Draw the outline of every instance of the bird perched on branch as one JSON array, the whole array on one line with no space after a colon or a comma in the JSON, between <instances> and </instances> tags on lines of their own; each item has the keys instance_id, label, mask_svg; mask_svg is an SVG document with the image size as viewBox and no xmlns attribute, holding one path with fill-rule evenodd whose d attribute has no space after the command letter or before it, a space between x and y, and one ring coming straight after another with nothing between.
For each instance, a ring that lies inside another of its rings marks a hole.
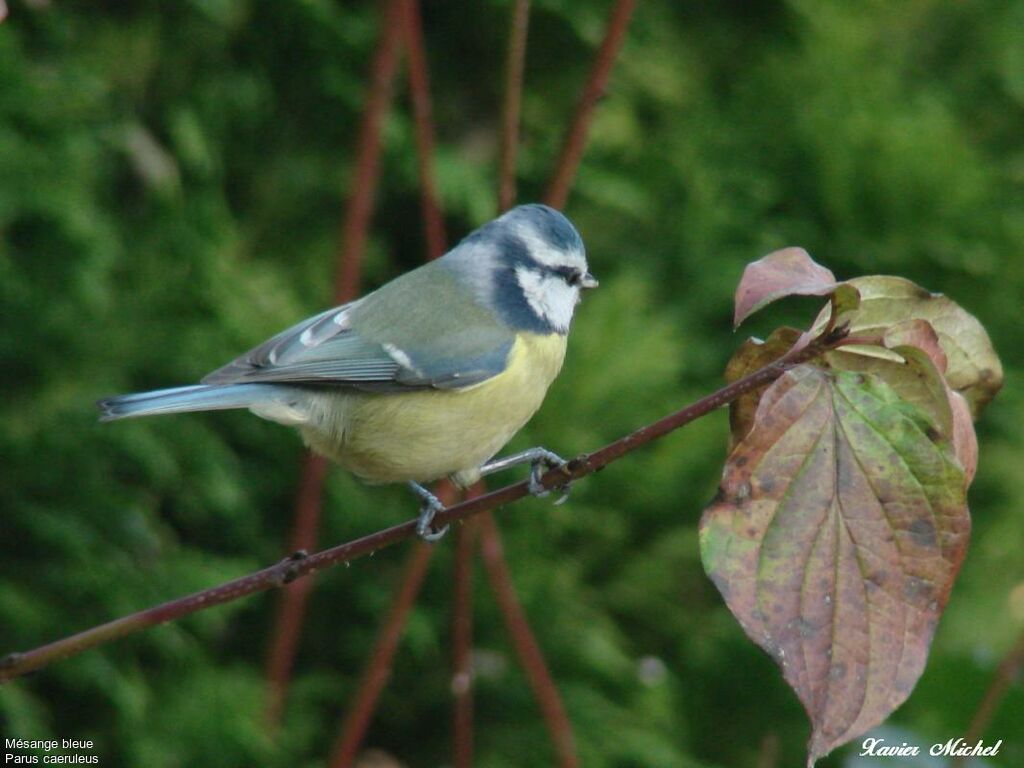
<instances>
[{"instance_id":1,"label":"bird perched on branch","mask_svg":"<svg viewBox=\"0 0 1024 768\"><path fill-rule=\"evenodd\" d=\"M420 484L446 476L464 488L486 474L519 464L531 463L531 492L543 492L538 481L543 468L564 463L556 454L539 447L504 459L489 461L535 413L562 365L571 321L582 291L599 285L588 269L583 242L568 218L546 205L520 205L470 234L444 256L405 274L360 299L316 315L279 334L205 377L200 384L106 398L98 403L103 420L182 412L246 408L260 417L297 428L308 446L371 483L407 482L421 500L417 532L431 542L446 532L433 530L430 522L443 505Z\"/></svg>"}]
</instances>

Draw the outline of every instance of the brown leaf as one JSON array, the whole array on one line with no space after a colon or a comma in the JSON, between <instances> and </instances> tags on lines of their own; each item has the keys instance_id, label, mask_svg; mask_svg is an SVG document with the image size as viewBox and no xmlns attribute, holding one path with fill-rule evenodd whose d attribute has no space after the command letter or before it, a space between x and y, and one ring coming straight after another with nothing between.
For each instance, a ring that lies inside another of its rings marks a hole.
<instances>
[{"instance_id":1,"label":"brown leaf","mask_svg":"<svg viewBox=\"0 0 1024 768\"><path fill-rule=\"evenodd\" d=\"M965 472L965 487L969 487L975 477L978 460L978 443L969 404L961 394L948 389L949 401L951 409L953 424L953 444L956 455Z\"/></svg>"},{"instance_id":2,"label":"brown leaf","mask_svg":"<svg viewBox=\"0 0 1024 768\"><path fill-rule=\"evenodd\" d=\"M732 383L775 361L791 349L802 336L802 332L797 329L786 327L777 328L766 340L751 338L745 341L732 357L726 367L724 377L727 383ZM749 432L760 399L768 384L744 395L730 403L730 429L731 435L730 450Z\"/></svg>"},{"instance_id":3,"label":"brown leaf","mask_svg":"<svg viewBox=\"0 0 1024 768\"><path fill-rule=\"evenodd\" d=\"M929 322L922 319L912 319L891 325L886 331L883 337L883 344L890 349L901 346L910 346L918 348L926 354L940 374L944 374L948 366L948 360L939 342L937 334Z\"/></svg>"},{"instance_id":4,"label":"brown leaf","mask_svg":"<svg viewBox=\"0 0 1024 768\"><path fill-rule=\"evenodd\" d=\"M966 397L975 419L1003 385L1003 372L1001 363L984 328L978 320L946 296L931 293L906 279L888 276L867 276L846 281L860 291L860 305L850 318L850 336L883 337L892 327L914 320L926 320L935 331L939 345L947 361L945 377L950 386ZM826 326L831 310L825 307L813 325L818 330ZM863 354L865 347L843 347L844 354Z\"/></svg>"},{"instance_id":5,"label":"brown leaf","mask_svg":"<svg viewBox=\"0 0 1024 768\"><path fill-rule=\"evenodd\" d=\"M735 296L734 327L738 327L746 317L775 300L790 295L827 295L832 293L838 285L832 272L814 262L804 249L793 247L776 251L746 266Z\"/></svg>"},{"instance_id":6,"label":"brown leaf","mask_svg":"<svg viewBox=\"0 0 1024 768\"><path fill-rule=\"evenodd\" d=\"M774 658L810 716L809 763L881 722L906 699L923 670L931 640L965 551L970 530L962 471L954 460L948 438L925 427L932 417L900 399L894 390L872 375L827 371L807 364L787 372L763 394L752 428L728 458L718 498L705 512L701 522L701 552L705 568L748 635Z\"/></svg>"}]
</instances>

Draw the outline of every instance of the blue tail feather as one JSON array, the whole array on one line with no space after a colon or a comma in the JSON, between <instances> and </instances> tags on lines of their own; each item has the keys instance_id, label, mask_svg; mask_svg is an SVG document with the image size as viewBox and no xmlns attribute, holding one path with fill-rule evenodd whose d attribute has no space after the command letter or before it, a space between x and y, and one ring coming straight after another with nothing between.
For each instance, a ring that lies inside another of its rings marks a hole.
<instances>
[{"instance_id":1,"label":"blue tail feather","mask_svg":"<svg viewBox=\"0 0 1024 768\"><path fill-rule=\"evenodd\" d=\"M253 383L247 384L186 386L110 397L98 401L97 405L101 412L101 421L160 414L245 408L257 403L273 400L282 391L281 386Z\"/></svg>"}]
</instances>

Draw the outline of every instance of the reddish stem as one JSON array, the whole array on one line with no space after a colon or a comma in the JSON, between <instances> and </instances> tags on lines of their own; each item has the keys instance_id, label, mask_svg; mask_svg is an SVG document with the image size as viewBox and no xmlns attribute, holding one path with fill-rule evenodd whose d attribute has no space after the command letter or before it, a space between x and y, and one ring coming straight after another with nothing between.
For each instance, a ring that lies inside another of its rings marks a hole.
<instances>
[{"instance_id":1,"label":"reddish stem","mask_svg":"<svg viewBox=\"0 0 1024 768\"><path fill-rule=\"evenodd\" d=\"M371 67L371 82L359 132L356 155L357 160L349 199L342 222L340 234L340 257L335 292L339 302L351 301L358 296L363 253L375 200L379 172L381 127L390 105L400 50L401 16L403 0L388 0L382 20L381 33Z\"/></svg>"},{"instance_id":2,"label":"reddish stem","mask_svg":"<svg viewBox=\"0 0 1024 768\"><path fill-rule=\"evenodd\" d=\"M497 526L489 512L481 522L482 529L481 546L492 588L548 729L559 766L573 766L577 765L572 729L559 694L550 675L544 656L533 634L512 583ZM518 0L513 8L505 82L506 86L502 125L498 196L499 211L503 211L514 205L516 194L516 157L519 140L519 128L525 58L530 6L528 0Z\"/></svg>"},{"instance_id":3,"label":"reddish stem","mask_svg":"<svg viewBox=\"0 0 1024 768\"><path fill-rule=\"evenodd\" d=\"M390 0L382 19L380 34L372 65L372 78L356 149L357 164L350 197L343 218L336 270L336 302L343 303L353 300L358 294L363 251L374 203L374 194L379 173L380 133L383 118L389 107L399 51L397 15L401 0ZM283 594L277 609L267 662L268 695L266 714L269 723L276 724L280 721L291 677L312 582L303 581L290 586ZM291 539L291 551L313 551L317 542L326 466L323 458L308 453L303 467L295 507L295 517Z\"/></svg>"},{"instance_id":4,"label":"reddish stem","mask_svg":"<svg viewBox=\"0 0 1024 768\"><path fill-rule=\"evenodd\" d=\"M374 650L361 682L354 702L344 720L341 733L328 764L332 768L347 768L353 764L380 695L391 673L391 664L409 612L414 604L423 582L434 549L431 545L421 542L413 548L397 593L385 622L374 645Z\"/></svg>"},{"instance_id":5,"label":"reddish stem","mask_svg":"<svg viewBox=\"0 0 1024 768\"><path fill-rule=\"evenodd\" d=\"M446 238L443 221L437 199L433 162L434 150L434 135L428 69L418 0L403 0L403 24L408 57L410 88L413 106L419 177L428 259L438 258L446 249Z\"/></svg>"},{"instance_id":6,"label":"reddish stem","mask_svg":"<svg viewBox=\"0 0 1024 768\"><path fill-rule=\"evenodd\" d=\"M406 41L409 54L409 74L414 116L422 210L424 221L428 260L439 258L447 248L441 209L437 201L433 162L434 156L434 134L428 69L418 0L405 0ZM472 636L472 563L469 557L474 536L472 521L467 521L456 530L453 611L453 664L452 691L454 700L453 715L453 754L455 768L469 768L472 762L473 728L470 659ZM455 487L444 480L439 489L439 496L445 503L458 496Z\"/></svg>"},{"instance_id":7,"label":"reddish stem","mask_svg":"<svg viewBox=\"0 0 1024 768\"><path fill-rule=\"evenodd\" d=\"M278 602L274 623L274 634L271 641L266 670L269 687L266 714L269 723L276 724L280 722L292 672L305 611L313 581L303 579L287 586ZM290 552L308 551L315 548L322 504L322 489L327 468L326 460L314 454L307 454L305 460L295 506L296 514Z\"/></svg>"},{"instance_id":8,"label":"reddish stem","mask_svg":"<svg viewBox=\"0 0 1024 768\"><path fill-rule=\"evenodd\" d=\"M624 39L637 0L618 0L610 15L605 35L597 54L585 87L578 103L569 129L564 140L555 171L549 183L545 199L548 204L556 208L564 208L569 190L579 165L585 146L590 123L596 104L604 94L611 71Z\"/></svg>"},{"instance_id":9,"label":"reddish stem","mask_svg":"<svg viewBox=\"0 0 1024 768\"><path fill-rule=\"evenodd\" d=\"M453 661L452 691L454 700L453 715L453 768L470 768L473 761L473 681L472 658L473 617L472 602L473 580L473 549L476 537L476 521L470 519L457 530L455 551L452 635Z\"/></svg>"},{"instance_id":10,"label":"reddish stem","mask_svg":"<svg viewBox=\"0 0 1024 768\"><path fill-rule=\"evenodd\" d=\"M516 160L519 141L519 129L525 57L530 5L529 0L516 0L513 8L505 73L505 98L502 116L501 139L499 164L498 211L506 210L514 204L516 196Z\"/></svg>"},{"instance_id":11,"label":"reddish stem","mask_svg":"<svg viewBox=\"0 0 1024 768\"><path fill-rule=\"evenodd\" d=\"M445 234L439 207L436 201L433 170L433 135L428 73L424 49L422 27L417 0L400 0L402 29L408 55L410 85L415 124L419 175L428 260L439 257L445 249ZM387 674L401 631L402 622L426 573L410 566L396 595L387 620L373 651L370 664L354 697L355 702L345 718L332 765L349 765L359 749L387 678ZM441 482L436 494L447 505L452 504L458 495L451 483Z\"/></svg>"},{"instance_id":12,"label":"reddish stem","mask_svg":"<svg viewBox=\"0 0 1024 768\"><path fill-rule=\"evenodd\" d=\"M578 765L571 726L537 641L531 630L515 591L503 552L499 531L492 514L488 512L480 516L478 523L480 533L482 558L489 580L517 654L539 704L555 750L558 765L564 768L573 768Z\"/></svg>"},{"instance_id":13,"label":"reddish stem","mask_svg":"<svg viewBox=\"0 0 1024 768\"><path fill-rule=\"evenodd\" d=\"M277 564L240 578L130 615L22 653L13 653L0 659L0 683L9 680L117 638L258 592L280 587L294 580L342 562L349 562L385 547L415 536L416 518L312 555L292 556ZM626 454L772 381L794 366L807 361L834 347L842 338L829 337L816 339L802 349L789 353L782 358L666 417L619 439L592 454L576 457L565 466L550 470L540 478L541 486L550 489L595 472ZM529 494L528 481L522 481L447 508L435 516L435 526L461 521L520 499Z\"/></svg>"}]
</instances>

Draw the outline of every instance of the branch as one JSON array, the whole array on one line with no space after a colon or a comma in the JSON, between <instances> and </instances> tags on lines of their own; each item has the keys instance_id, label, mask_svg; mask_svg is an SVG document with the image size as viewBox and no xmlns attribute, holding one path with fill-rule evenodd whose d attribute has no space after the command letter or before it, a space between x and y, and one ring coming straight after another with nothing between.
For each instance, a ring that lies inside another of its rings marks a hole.
<instances>
[{"instance_id":1,"label":"branch","mask_svg":"<svg viewBox=\"0 0 1024 768\"><path fill-rule=\"evenodd\" d=\"M355 299L359 289L362 259L379 175L380 136L382 123L390 105L400 48L398 14L402 0L390 0L381 18L379 36L371 67L371 83L363 115L356 147L356 168L342 222L335 278L335 299L339 304ZM303 580L284 592L278 606L268 653L266 672L268 687L266 710L267 721L272 725L279 723L291 676L312 582ZM327 464L325 458L309 453L305 458L295 505L295 517L291 539L291 551L308 550L316 547Z\"/></svg>"},{"instance_id":2,"label":"branch","mask_svg":"<svg viewBox=\"0 0 1024 768\"><path fill-rule=\"evenodd\" d=\"M488 512L479 520L481 553L494 596L505 621L506 627L539 706L550 736L558 765L562 768L574 768L578 763L571 724L542 652L516 594L505 557L500 534L492 514ZM529 0L517 0L512 11L505 79L505 98L502 117L498 191L498 212L511 208L516 199L516 159L518 147L525 57L530 8ZM456 739L457 755L459 743Z\"/></svg>"},{"instance_id":3,"label":"branch","mask_svg":"<svg viewBox=\"0 0 1024 768\"><path fill-rule=\"evenodd\" d=\"M440 257L446 251L446 235L439 205L437 201L435 177L433 167L434 145L434 135L428 73L422 25L418 0L403 0L403 25L408 56L410 91L413 108L418 167L428 260Z\"/></svg>"},{"instance_id":4,"label":"branch","mask_svg":"<svg viewBox=\"0 0 1024 768\"><path fill-rule=\"evenodd\" d=\"M282 594L277 606L266 664L267 696L264 714L269 725L274 726L280 723L291 678L309 596L313 584L312 580L303 580L288 587ZM295 503L295 517L291 539L290 551L304 551L315 548L321 515L324 483L328 466L324 457L306 452Z\"/></svg>"},{"instance_id":5,"label":"branch","mask_svg":"<svg viewBox=\"0 0 1024 768\"><path fill-rule=\"evenodd\" d=\"M381 127L392 97L392 88L398 64L400 36L403 26L400 22L403 0L390 0L385 8L381 24L381 35L371 68L371 83L358 138L357 163L350 189L352 190L342 223L340 241L342 258L336 280L336 295L340 302L352 301L358 294L362 257L374 203L379 173Z\"/></svg>"},{"instance_id":6,"label":"branch","mask_svg":"<svg viewBox=\"0 0 1024 768\"><path fill-rule=\"evenodd\" d=\"M455 558L453 578L454 586L452 628L453 673L451 683L451 689L454 700L453 713L453 768L471 768L473 761L474 740L473 735L473 681L472 648L473 623L472 618L473 552L477 528L476 521L470 521L456 530Z\"/></svg>"},{"instance_id":7,"label":"branch","mask_svg":"<svg viewBox=\"0 0 1024 768\"><path fill-rule=\"evenodd\" d=\"M428 260L439 258L447 247L443 221L437 197L434 170L434 134L427 62L425 53L424 36L418 0L405 0L404 20L409 60L409 74L414 116L418 166ZM472 765L473 733L471 650L472 628L472 569L471 554L473 527L468 524L456 530L452 637L453 665L451 688L454 701L453 712L453 761L455 768L468 768ZM449 481L443 481L436 492L446 505L457 496L457 490Z\"/></svg>"},{"instance_id":8,"label":"branch","mask_svg":"<svg viewBox=\"0 0 1024 768\"><path fill-rule=\"evenodd\" d=\"M494 593L516 651L541 710L554 747L558 768L575 768L580 764L575 749L571 726L557 689L549 671L540 647L531 629L513 586L494 517L489 511L481 516L478 523L480 529L482 558Z\"/></svg>"},{"instance_id":9,"label":"branch","mask_svg":"<svg viewBox=\"0 0 1024 768\"><path fill-rule=\"evenodd\" d=\"M404 625L425 578L432 548L421 546L413 550L385 621L374 644L372 654L354 697L354 702L342 721L341 730L329 762L331 768L345 768L353 764L388 678ZM397 0L401 24L394 28L402 31L407 52L408 72L414 117L416 146L427 260L439 257L445 250L445 235L443 222L436 198L433 164L434 138L428 72L418 0ZM444 504L450 505L456 497L455 487L443 481L436 492Z\"/></svg>"},{"instance_id":10,"label":"branch","mask_svg":"<svg viewBox=\"0 0 1024 768\"><path fill-rule=\"evenodd\" d=\"M565 137L555 171L549 183L545 198L546 202L553 207L561 209L565 205L570 187L579 165L584 149L594 108L604 93L614 63L625 36L636 2L632 0L618 0L610 16L605 35L596 57L589 77L575 111L570 128Z\"/></svg>"},{"instance_id":11,"label":"branch","mask_svg":"<svg viewBox=\"0 0 1024 768\"><path fill-rule=\"evenodd\" d=\"M405 572L387 618L374 645L374 652L361 681L356 699L344 720L342 730L328 764L332 768L347 768L353 764L380 695L391 673L392 662L408 615L414 604L423 583L434 548L421 541L414 549L407 563Z\"/></svg>"},{"instance_id":12,"label":"branch","mask_svg":"<svg viewBox=\"0 0 1024 768\"><path fill-rule=\"evenodd\" d=\"M232 581L121 618L23 653L13 653L0 659L0 683L41 668L57 660L72 656L106 642L218 605L256 593L276 588L329 567L349 562L415 536L416 518L311 555L300 551L272 566ZM550 469L539 481L546 490L560 487L599 470L628 453L689 423L776 379L792 367L812 359L841 343L845 329L838 329L831 335L816 338L805 347L792 351L778 360L668 416L619 439L591 454L577 457L564 466ZM522 481L455 505L439 512L434 519L437 526L462 521L529 495L528 482Z\"/></svg>"},{"instance_id":13,"label":"branch","mask_svg":"<svg viewBox=\"0 0 1024 768\"><path fill-rule=\"evenodd\" d=\"M516 0L512 14L505 74L505 99L502 116L500 156L499 160L498 211L504 211L513 206L516 196L516 159L519 140L519 122L522 98L523 77L530 6L529 0Z\"/></svg>"}]
</instances>

